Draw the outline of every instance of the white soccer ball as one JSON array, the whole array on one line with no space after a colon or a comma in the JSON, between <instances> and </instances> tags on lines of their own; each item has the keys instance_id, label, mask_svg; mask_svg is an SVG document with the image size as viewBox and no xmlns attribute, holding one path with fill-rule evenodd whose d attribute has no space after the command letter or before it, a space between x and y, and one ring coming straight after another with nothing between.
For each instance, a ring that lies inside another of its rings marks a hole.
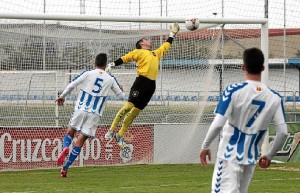
<instances>
[{"instance_id":1,"label":"white soccer ball","mask_svg":"<svg viewBox=\"0 0 300 193\"><path fill-rule=\"evenodd\" d=\"M189 30L193 31L197 29L198 29L199 25L199 19L197 18L188 18L187 20L186 18L185 25L188 30Z\"/></svg>"}]
</instances>

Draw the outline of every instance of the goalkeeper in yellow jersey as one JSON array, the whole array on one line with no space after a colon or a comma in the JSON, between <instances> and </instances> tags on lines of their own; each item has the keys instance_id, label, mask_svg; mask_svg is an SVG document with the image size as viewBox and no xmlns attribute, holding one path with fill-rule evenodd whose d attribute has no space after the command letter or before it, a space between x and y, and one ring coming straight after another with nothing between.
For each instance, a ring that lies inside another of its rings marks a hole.
<instances>
[{"instance_id":1,"label":"goalkeeper in yellow jersey","mask_svg":"<svg viewBox=\"0 0 300 193\"><path fill-rule=\"evenodd\" d=\"M136 43L136 49L132 51L121 57L115 61L109 64L106 70L110 73L111 67L120 65L124 63L135 61L137 66L137 76L131 88L128 100L124 105L118 112L115 117L109 130L105 135L105 139L109 140L115 138L120 148L123 149L125 144L123 136L133 121L138 115L147 105L153 95L155 91L156 85L155 81L156 81L158 75L159 65L160 60L167 52L170 49L173 39L180 29L178 23L175 23L170 26L170 34L166 42L161 45L158 49L152 51L152 45L150 40L144 38L140 40ZM123 119L122 127L116 135L114 132L118 125Z\"/></svg>"}]
</instances>

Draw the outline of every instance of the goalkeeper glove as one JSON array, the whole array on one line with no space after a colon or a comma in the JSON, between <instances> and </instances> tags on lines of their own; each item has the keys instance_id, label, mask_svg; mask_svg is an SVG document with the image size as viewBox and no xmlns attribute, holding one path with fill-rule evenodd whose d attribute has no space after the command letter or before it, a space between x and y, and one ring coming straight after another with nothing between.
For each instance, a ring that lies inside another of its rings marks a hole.
<instances>
[{"instance_id":1,"label":"goalkeeper glove","mask_svg":"<svg viewBox=\"0 0 300 193\"><path fill-rule=\"evenodd\" d=\"M112 67L116 65L114 64L116 63L112 62L108 64L107 65L107 66L105 70L107 73L111 74L112 68Z\"/></svg>"},{"instance_id":2,"label":"goalkeeper glove","mask_svg":"<svg viewBox=\"0 0 300 193\"><path fill-rule=\"evenodd\" d=\"M173 37L174 38L179 31L180 29L179 25L176 21L176 23L172 24L168 27L170 27L170 33L169 37Z\"/></svg>"}]
</instances>

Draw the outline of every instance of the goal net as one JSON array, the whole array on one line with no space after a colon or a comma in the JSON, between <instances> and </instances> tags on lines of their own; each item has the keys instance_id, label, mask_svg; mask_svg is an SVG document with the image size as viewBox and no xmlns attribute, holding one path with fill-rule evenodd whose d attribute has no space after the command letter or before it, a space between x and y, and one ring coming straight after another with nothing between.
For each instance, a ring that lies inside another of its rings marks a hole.
<instances>
[{"instance_id":1,"label":"goal net","mask_svg":"<svg viewBox=\"0 0 300 193\"><path fill-rule=\"evenodd\" d=\"M147 13L137 13L138 5L132 2L130 9L133 13L124 13L114 17L100 17L96 22L94 17L87 17L82 21L88 5L80 7L80 16L51 15L56 19L47 18L39 19L1 19L0 42L0 82L2 86L0 90L0 160L0 169L25 169L55 167L57 156L62 148L62 139L73 111L79 89L75 89L67 98L65 105L61 107L55 106L55 99L79 72L94 68L94 57L101 52L108 53L110 63L135 48L135 43L142 38L150 38L155 49L165 42L169 34L168 25L174 21L174 17L168 17L152 12L153 8L143 1ZM118 100L111 92L96 134L96 138L87 141L80 156L75 162L74 166L150 163L198 163L198 154L201 144L214 115L213 113L222 91L229 84L244 81L244 76L240 68L242 63L241 56L244 48L255 47L261 48L262 36L260 24L244 24L238 20L238 24L219 22L202 23L197 31L186 31L183 18L180 22L181 30L174 40L171 48L160 62L159 76L156 82L156 91L149 104L134 121L125 137L125 141L129 144L124 151L120 151L115 141L107 142L103 138L115 115L125 102ZM270 55L269 85L287 96L294 96L299 90L294 80L295 74L294 67L284 72L294 76L283 75L284 65L283 60L277 60ZM127 97L136 75L136 68L134 63L117 66L112 72L124 89ZM191 10L189 15L198 15L199 5L185 3L185 7L177 1L169 14L173 16L181 10ZM146 14L159 18L168 18L171 22L146 21L146 16L142 22L124 21L134 14L137 20ZM121 2L112 1L115 13L126 8ZM48 13L56 13L54 7L59 6L50 4ZM211 14L214 7L209 6L204 14ZM104 5L100 5L101 14L113 7L106 9ZM217 147L217 139L212 145L214 151ZM94 10L90 10L89 14L100 14ZM295 106L294 100L286 105ZM154 1L157 7L161 6L158 1ZM70 6L70 14L74 7ZM65 7L72 1L67 1Z\"/></svg>"},{"instance_id":2,"label":"goal net","mask_svg":"<svg viewBox=\"0 0 300 193\"><path fill-rule=\"evenodd\" d=\"M79 89L74 91L67 97L66 104L62 107L57 107L54 102L55 98L78 73L93 68L93 61L96 54L103 52L109 54L109 60L113 61L135 48L135 43L142 38L149 38L152 42L154 49L158 48L167 38L170 31L159 24L145 22L140 30L139 23L131 22L101 22L101 29L98 22L82 22L72 21L56 23L46 20L44 24L34 20L28 20L28 24L7 24L1 31L2 44L5 50L5 54L2 60L1 82L5 85L1 92L1 102L4 108L1 109L1 124L4 128L2 136L4 144L17 144L14 146L5 146L3 159L12 162L14 156L8 153L12 149L16 148L16 169L32 167L30 163L36 161L42 166L45 160L50 159L50 167L55 166L56 155L60 152L64 130L72 114ZM181 30L175 39L170 50L164 57L160 64L159 76L156 82L156 91L148 106L134 121L133 125L125 136L125 140L129 144L126 151L119 151L115 142L106 142L103 137L119 108L123 105L124 101L120 101L113 95L109 96L108 103L100 122L96 140L87 142L82 156L74 165L88 165L99 164L98 159L104 164L141 163L192 163L190 152L186 149L194 149L193 157L197 157L200 145L194 143L204 137L208 127L213 117L213 112L221 92L226 85L243 80L243 76L240 70L242 48L234 42L230 43L230 52L224 53L226 64L222 64L222 39L228 42L220 26L216 25L212 28L207 28L202 25L198 31L186 31L181 22ZM136 76L136 68L134 62L115 67L112 72L124 89L127 96ZM237 27L244 32L240 36L244 38L248 36L251 40L242 44L246 47L260 46L260 24ZM46 139L44 147L37 150L38 154L34 157L33 152L39 145L32 142L37 139L41 139L41 146ZM29 132L37 134L24 138L15 133L25 134ZM164 143L167 133L173 133L174 137L169 138L169 143ZM29 144L34 144L28 154ZM224 29L229 38L231 32ZM53 135L47 136L48 131L52 131ZM17 130L10 130L11 127L17 127ZM171 156L166 156L167 149ZM164 27L170 23L162 23ZM231 52L236 54L228 57ZM256 36L252 35L254 29Z\"/></svg>"},{"instance_id":3,"label":"goal net","mask_svg":"<svg viewBox=\"0 0 300 193\"><path fill-rule=\"evenodd\" d=\"M0 71L1 81L3 85L0 90L1 100L1 125L8 127L22 127L33 126L37 127L48 126L58 126L58 123L56 121L57 108L52 104L54 99L57 95L56 76L56 71L20 71L14 70L12 71Z\"/></svg>"}]
</instances>

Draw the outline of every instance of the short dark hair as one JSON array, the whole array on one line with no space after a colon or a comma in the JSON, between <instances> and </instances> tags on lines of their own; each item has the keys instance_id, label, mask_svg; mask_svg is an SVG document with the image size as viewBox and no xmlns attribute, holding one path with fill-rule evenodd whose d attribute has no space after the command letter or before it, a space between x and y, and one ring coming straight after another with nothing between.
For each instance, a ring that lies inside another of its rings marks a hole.
<instances>
[{"instance_id":1,"label":"short dark hair","mask_svg":"<svg viewBox=\"0 0 300 193\"><path fill-rule=\"evenodd\" d=\"M99 67L102 67L106 65L107 63L107 54L105 53L101 53L97 55L95 59L95 65Z\"/></svg>"},{"instance_id":2,"label":"short dark hair","mask_svg":"<svg viewBox=\"0 0 300 193\"><path fill-rule=\"evenodd\" d=\"M249 74L260 74L264 69L264 57L263 53L260 49L256 48L250 48L245 50L244 49L243 56L243 61L245 65L246 69Z\"/></svg>"},{"instance_id":3,"label":"short dark hair","mask_svg":"<svg viewBox=\"0 0 300 193\"><path fill-rule=\"evenodd\" d=\"M136 49L141 49L141 42L144 42L142 41L147 40L147 38L143 38L139 40L136 42Z\"/></svg>"}]
</instances>

